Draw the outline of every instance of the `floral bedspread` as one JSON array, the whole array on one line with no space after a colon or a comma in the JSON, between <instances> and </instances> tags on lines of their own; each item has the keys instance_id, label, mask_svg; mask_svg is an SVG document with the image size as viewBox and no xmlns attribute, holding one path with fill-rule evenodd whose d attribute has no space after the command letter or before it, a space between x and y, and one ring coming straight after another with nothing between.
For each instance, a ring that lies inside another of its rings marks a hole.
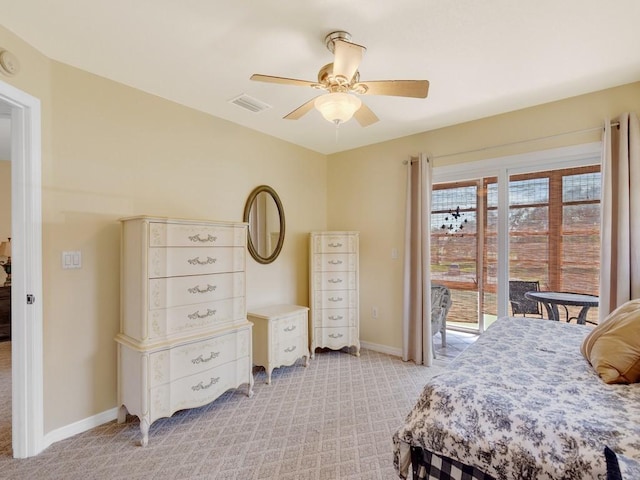
<instances>
[{"instance_id":1,"label":"floral bedspread","mask_svg":"<svg viewBox=\"0 0 640 480\"><path fill-rule=\"evenodd\" d=\"M497 479L606 479L604 447L608 446L617 453L623 479L640 479L640 384L624 385L606 385L580 353L580 345L591 327L530 318L502 318L497 321L470 347L454 361L448 371L430 380L404 424L394 435L394 464L399 475L405 479L410 445L419 446L434 453L474 466Z\"/></svg>"}]
</instances>

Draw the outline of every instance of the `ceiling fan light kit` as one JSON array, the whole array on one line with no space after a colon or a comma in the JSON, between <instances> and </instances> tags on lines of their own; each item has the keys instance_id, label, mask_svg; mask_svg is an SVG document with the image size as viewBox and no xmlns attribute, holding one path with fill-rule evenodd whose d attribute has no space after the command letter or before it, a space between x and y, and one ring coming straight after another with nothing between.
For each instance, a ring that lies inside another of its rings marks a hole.
<instances>
[{"instance_id":1,"label":"ceiling fan light kit","mask_svg":"<svg viewBox=\"0 0 640 480\"><path fill-rule=\"evenodd\" d=\"M358 69L366 48L351 42L351 35L344 31L334 31L325 36L325 44L328 50L334 54L334 61L320 69L317 82L257 74L251 75L251 80L272 83L309 87L324 90L328 93L310 100L285 116L285 119L297 120L315 107L325 119L337 126L355 117L359 124L364 127L373 124L380 119L361 101L358 95L381 95L420 98L426 98L429 84L428 80L384 80L361 82Z\"/></svg>"},{"instance_id":2,"label":"ceiling fan light kit","mask_svg":"<svg viewBox=\"0 0 640 480\"><path fill-rule=\"evenodd\" d=\"M341 92L335 92L322 95L314 99L314 106L322 115L326 120L333 123L337 126L350 120L356 111L361 107L362 103L360 99L354 95Z\"/></svg>"}]
</instances>

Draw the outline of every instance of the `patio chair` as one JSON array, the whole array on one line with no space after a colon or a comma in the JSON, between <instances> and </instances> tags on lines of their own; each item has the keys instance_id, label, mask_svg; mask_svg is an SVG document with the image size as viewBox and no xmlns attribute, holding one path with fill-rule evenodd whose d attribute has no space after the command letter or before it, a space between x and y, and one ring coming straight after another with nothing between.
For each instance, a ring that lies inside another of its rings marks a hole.
<instances>
[{"instance_id":1,"label":"patio chair","mask_svg":"<svg viewBox=\"0 0 640 480\"><path fill-rule=\"evenodd\" d=\"M509 299L511 306L513 316L519 315L528 316L533 316L534 315L543 318L542 310L538 301L525 297L525 293L531 291L540 291L539 285L539 281L524 281L514 280L509 282Z\"/></svg>"},{"instance_id":2,"label":"patio chair","mask_svg":"<svg viewBox=\"0 0 640 480\"><path fill-rule=\"evenodd\" d=\"M446 347L446 318L452 303L450 290L446 286L438 284L431 284L431 313L432 335L432 348L434 351L434 358L435 356L435 346L433 343L433 336L439 332L441 335L441 343L442 347Z\"/></svg>"}]
</instances>

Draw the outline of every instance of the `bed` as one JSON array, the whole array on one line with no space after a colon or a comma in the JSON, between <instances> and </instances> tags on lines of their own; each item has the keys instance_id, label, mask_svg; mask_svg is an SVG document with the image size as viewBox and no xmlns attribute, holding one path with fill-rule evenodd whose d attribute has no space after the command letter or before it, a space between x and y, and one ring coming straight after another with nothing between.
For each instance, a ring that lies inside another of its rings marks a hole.
<instances>
[{"instance_id":1,"label":"bed","mask_svg":"<svg viewBox=\"0 0 640 480\"><path fill-rule=\"evenodd\" d=\"M640 384L607 385L580 353L580 345L592 327L538 319L509 317L497 320L475 343L453 361L448 371L430 380L403 425L393 436L395 470L401 478L508 480L521 479L607 479L607 470L604 451L606 446L615 452L623 479L640 479Z\"/></svg>"}]
</instances>

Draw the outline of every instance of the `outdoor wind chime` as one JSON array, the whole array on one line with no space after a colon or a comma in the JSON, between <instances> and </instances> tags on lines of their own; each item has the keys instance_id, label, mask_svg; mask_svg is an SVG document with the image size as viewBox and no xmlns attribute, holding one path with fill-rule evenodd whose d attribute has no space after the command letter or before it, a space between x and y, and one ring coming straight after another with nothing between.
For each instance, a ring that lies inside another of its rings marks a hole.
<instances>
[{"instance_id":1,"label":"outdoor wind chime","mask_svg":"<svg viewBox=\"0 0 640 480\"><path fill-rule=\"evenodd\" d=\"M455 210L450 209L448 215L444 218L445 222L450 222L449 224L443 223L440 228L449 234L460 234L460 236L463 236L463 232L464 226L467 222L467 218L464 218L465 214L464 212L460 213L460 208L458 205Z\"/></svg>"}]
</instances>

